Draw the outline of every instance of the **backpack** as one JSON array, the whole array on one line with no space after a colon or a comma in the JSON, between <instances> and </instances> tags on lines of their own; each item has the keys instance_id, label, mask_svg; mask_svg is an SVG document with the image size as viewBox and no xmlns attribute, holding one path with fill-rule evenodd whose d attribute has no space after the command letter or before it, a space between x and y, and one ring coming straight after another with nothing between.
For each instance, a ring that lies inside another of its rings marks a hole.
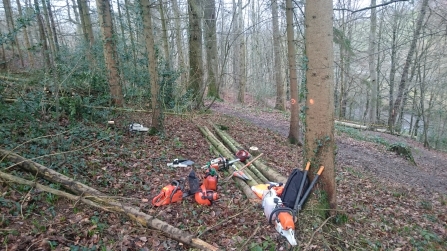
<instances>
[{"instance_id":1,"label":"backpack","mask_svg":"<svg viewBox=\"0 0 447 251\"><path fill-rule=\"evenodd\" d=\"M284 189L280 197L284 205L292 209L294 209L299 189L303 178L304 172L298 169L294 169L288 178L288 179L284 187ZM300 200L308 188L310 183L309 184L309 179L307 175L304 181L305 182L300 196L299 197Z\"/></svg>"}]
</instances>

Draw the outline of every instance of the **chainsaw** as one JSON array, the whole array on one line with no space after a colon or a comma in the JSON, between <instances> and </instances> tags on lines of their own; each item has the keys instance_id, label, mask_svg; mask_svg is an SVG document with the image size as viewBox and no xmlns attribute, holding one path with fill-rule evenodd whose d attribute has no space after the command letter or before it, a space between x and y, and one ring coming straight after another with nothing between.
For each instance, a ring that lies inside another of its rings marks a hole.
<instances>
[{"instance_id":1,"label":"chainsaw","mask_svg":"<svg viewBox=\"0 0 447 251\"><path fill-rule=\"evenodd\" d=\"M304 171L304 174L301 181L300 186L296 195L296 201L293 206L293 208L288 207L284 205L281 199L277 194L278 189L275 189L276 184L271 184L268 188L268 192L264 193L262 200L262 205L264 209L264 213L269 223L275 226L275 230L288 240L287 241L293 246L297 246L297 242L295 238L295 223L297 219L298 214L316 182L323 171L325 166L321 166L311 183L302 196L300 195L302 194L304 185L310 165L310 163L308 163ZM286 193L283 190L282 193Z\"/></svg>"},{"instance_id":2,"label":"chainsaw","mask_svg":"<svg viewBox=\"0 0 447 251\"><path fill-rule=\"evenodd\" d=\"M176 202L180 201L185 197L190 196L188 195L190 194L182 192L184 191L184 181L182 180L174 180L167 186L163 187L161 192L156 196L152 199L152 203L154 206L158 206L167 205Z\"/></svg>"},{"instance_id":3,"label":"chainsaw","mask_svg":"<svg viewBox=\"0 0 447 251\"><path fill-rule=\"evenodd\" d=\"M249 152L245 150L240 150L235 154L236 158L237 159L229 160L221 155L220 157L211 160L205 165L201 167L202 169L209 168L214 168L217 170L222 170L227 169L235 163L239 161L243 162L249 158L251 157Z\"/></svg>"}]
</instances>

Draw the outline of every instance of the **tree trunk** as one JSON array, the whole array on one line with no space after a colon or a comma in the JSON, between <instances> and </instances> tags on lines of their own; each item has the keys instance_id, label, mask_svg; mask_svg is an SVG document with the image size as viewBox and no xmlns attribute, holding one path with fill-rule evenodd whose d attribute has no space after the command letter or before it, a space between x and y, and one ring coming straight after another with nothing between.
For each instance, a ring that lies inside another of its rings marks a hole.
<instances>
[{"instance_id":1,"label":"tree trunk","mask_svg":"<svg viewBox=\"0 0 447 251\"><path fill-rule=\"evenodd\" d=\"M28 60L30 61L30 65L32 69L34 66L34 58L32 53L31 52L31 45L30 40L28 34L28 30L26 26L24 27L23 28L24 39L25 41L26 49L28 56ZM20 0L16 0L19 15L22 19L23 15Z\"/></svg>"},{"instance_id":2,"label":"tree trunk","mask_svg":"<svg viewBox=\"0 0 447 251\"><path fill-rule=\"evenodd\" d=\"M183 52L182 39L183 38L181 30L180 19L175 17L174 21L175 27L175 41L177 50L178 58L178 64L181 71L180 76L180 86L181 92L183 92L187 82L186 69L185 61ZM180 13L177 2L177 0L173 0L171 1L174 14L174 16L179 17L181 16Z\"/></svg>"},{"instance_id":3,"label":"tree trunk","mask_svg":"<svg viewBox=\"0 0 447 251\"><path fill-rule=\"evenodd\" d=\"M169 47L167 31L167 20L165 17L165 5L163 4L163 0L158 0L159 4L159 8L162 30L162 40L164 57L165 63L168 69L172 68L171 67Z\"/></svg>"},{"instance_id":4,"label":"tree trunk","mask_svg":"<svg viewBox=\"0 0 447 251\"><path fill-rule=\"evenodd\" d=\"M306 2L305 9L305 23L306 27L305 34L305 38L306 54L308 62L306 73L306 86L308 90L306 104L306 130L304 156L304 163L311 162L314 168L321 166L325 167L321 179L330 209L336 209L335 157L334 152L335 148L334 125L333 65L333 30L332 21L333 13L332 0L315 0Z\"/></svg>"},{"instance_id":5,"label":"tree trunk","mask_svg":"<svg viewBox=\"0 0 447 251\"><path fill-rule=\"evenodd\" d=\"M216 15L215 0L206 0L204 8L205 22L205 37L207 70L208 80L207 79L208 87L208 96L212 97L219 98L219 86L217 76L217 55L218 57L217 48L216 23Z\"/></svg>"},{"instance_id":6,"label":"tree trunk","mask_svg":"<svg viewBox=\"0 0 447 251\"><path fill-rule=\"evenodd\" d=\"M38 0L34 0L35 7L37 19L39 30L40 41L42 48L42 55L44 59L45 66L44 67L47 72L51 66L52 68L50 57L50 51L48 50L48 46L47 41L45 35L44 25L40 11Z\"/></svg>"},{"instance_id":7,"label":"tree trunk","mask_svg":"<svg viewBox=\"0 0 447 251\"><path fill-rule=\"evenodd\" d=\"M397 14L394 18L393 26L392 31L391 52L389 82L389 100L388 121L388 129L392 134L394 129L394 124L392 120L393 115L395 112L393 109L394 91L394 87L395 83L394 82L396 71L396 65L397 43L397 31L398 27L397 20Z\"/></svg>"},{"instance_id":8,"label":"tree trunk","mask_svg":"<svg viewBox=\"0 0 447 251\"><path fill-rule=\"evenodd\" d=\"M238 22L238 27L237 31L238 41L236 47L239 47L238 52L239 55L238 60L238 64L235 66L238 67L238 95L237 99L239 103L244 104L245 102L246 75L246 56L245 41L244 22L242 0L238 0L238 16L237 14Z\"/></svg>"},{"instance_id":9,"label":"tree trunk","mask_svg":"<svg viewBox=\"0 0 447 251\"><path fill-rule=\"evenodd\" d=\"M72 8L74 13L75 19L76 20L72 21L71 22L76 24L77 30L77 34L83 34L82 20L81 19L78 11L79 5L76 0L71 0L72 4ZM66 0L67 5L68 9L67 12L69 20L72 20L70 13L71 13L70 10L69 0ZM17 0L19 1L21 0Z\"/></svg>"},{"instance_id":10,"label":"tree trunk","mask_svg":"<svg viewBox=\"0 0 447 251\"><path fill-rule=\"evenodd\" d=\"M136 51L135 38L132 23L130 17L129 9L130 5L128 0L125 0L126 9L125 7L127 23L129 28L129 34L131 45L133 62L134 68L133 66L134 75L138 75L136 74L137 70L137 58Z\"/></svg>"},{"instance_id":11,"label":"tree trunk","mask_svg":"<svg viewBox=\"0 0 447 251\"><path fill-rule=\"evenodd\" d=\"M293 5L292 0L286 0L286 11L287 33L288 55L289 72L290 90L290 95L291 97L290 102L291 106L290 111L291 115L290 120L290 125L288 138L291 143L295 144L302 145L300 134L299 117L299 103L298 84L297 77L296 60L295 56L296 54L294 40L293 15Z\"/></svg>"},{"instance_id":12,"label":"tree trunk","mask_svg":"<svg viewBox=\"0 0 447 251\"><path fill-rule=\"evenodd\" d=\"M127 58L128 53L127 46L127 40L125 36L124 27L124 18L123 18L121 10L122 6L119 0L117 0L118 19L119 21L121 36L121 40L122 38L124 52ZM124 91L126 91L125 87L123 87Z\"/></svg>"},{"instance_id":13,"label":"tree trunk","mask_svg":"<svg viewBox=\"0 0 447 251\"><path fill-rule=\"evenodd\" d=\"M109 0L96 0L97 7L103 42L104 55L107 71L107 76L109 84L112 104L119 107L123 106L124 101L123 98L121 82L118 65L118 59L116 49L116 42L114 36L114 31L111 12Z\"/></svg>"},{"instance_id":14,"label":"tree trunk","mask_svg":"<svg viewBox=\"0 0 447 251\"><path fill-rule=\"evenodd\" d=\"M376 61L377 55L376 36L377 18L376 9L375 7L371 9L370 24L369 45L368 52L369 62L370 84L370 95L371 93L370 99L369 106L370 104L369 111L369 117L368 122L370 128L373 128L376 123L377 125L377 103L378 95L377 70ZM371 0L371 7L376 6L376 0Z\"/></svg>"},{"instance_id":15,"label":"tree trunk","mask_svg":"<svg viewBox=\"0 0 447 251\"><path fill-rule=\"evenodd\" d=\"M422 28L422 24L426 13L426 9L428 5L428 0L423 0L421 7L421 12L420 12L416 23L416 27L406 59L402 73L400 83L398 89L396 100L394 102L393 107L393 111L390 121L390 125L394 126L398 110L401 105L401 103L406 86L410 64L412 63L412 58L414 54L416 47L416 43L419 38Z\"/></svg>"},{"instance_id":16,"label":"tree trunk","mask_svg":"<svg viewBox=\"0 0 447 251\"><path fill-rule=\"evenodd\" d=\"M12 47L16 46L19 57L21 64L22 67L24 67L24 63L21 49L20 48L20 44L16 33L14 29L15 29L14 20L12 14L11 4L10 0L3 0L4 7L5 11L5 16L9 35L13 37ZM15 57L14 48L13 50L13 58Z\"/></svg>"},{"instance_id":17,"label":"tree trunk","mask_svg":"<svg viewBox=\"0 0 447 251\"><path fill-rule=\"evenodd\" d=\"M47 3L46 0L42 0L42 5L44 20L44 26L46 35L51 52L51 57L54 65L54 60L56 56L56 50L54 42L53 34L51 29L49 16L48 11Z\"/></svg>"},{"instance_id":18,"label":"tree trunk","mask_svg":"<svg viewBox=\"0 0 447 251\"><path fill-rule=\"evenodd\" d=\"M192 103L192 109L199 109L203 103L201 89L203 82L202 50L202 38L201 11L200 0L188 0L189 24L189 89L191 93Z\"/></svg>"},{"instance_id":19,"label":"tree trunk","mask_svg":"<svg viewBox=\"0 0 447 251\"><path fill-rule=\"evenodd\" d=\"M153 32L152 21L151 8L151 4L149 0L140 0L142 6L143 22L146 45L146 47L148 54L148 65L150 77L151 87L151 94L152 116L151 134L163 132L163 123L162 108L161 99L159 96L158 69L158 62L157 58L155 54L155 46Z\"/></svg>"},{"instance_id":20,"label":"tree trunk","mask_svg":"<svg viewBox=\"0 0 447 251\"><path fill-rule=\"evenodd\" d=\"M281 40L279 28L278 15L279 17L278 9L278 5L277 0L271 0L272 5L271 9L272 13L273 38L274 60L276 91L276 98L275 109L283 111L285 110L285 101L284 84L282 74L281 60L280 47L280 40Z\"/></svg>"},{"instance_id":21,"label":"tree trunk","mask_svg":"<svg viewBox=\"0 0 447 251\"><path fill-rule=\"evenodd\" d=\"M45 0L43 1L47 1L48 14L50 23L50 26L53 36L55 48L56 56L56 58L59 51L59 43L56 30L56 24L54 20L53 13L50 2L49 0Z\"/></svg>"}]
</instances>

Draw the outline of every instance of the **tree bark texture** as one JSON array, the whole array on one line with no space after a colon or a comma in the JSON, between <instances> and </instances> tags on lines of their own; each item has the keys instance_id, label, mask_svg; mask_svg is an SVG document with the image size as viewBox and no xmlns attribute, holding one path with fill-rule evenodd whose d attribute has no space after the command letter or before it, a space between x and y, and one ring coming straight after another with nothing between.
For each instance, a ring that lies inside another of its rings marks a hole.
<instances>
[{"instance_id":1,"label":"tree bark texture","mask_svg":"<svg viewBox=\"0 0 447 251\"><path fill-rule=\"evenodd\" d=\"M152 133L159 132L163 132L163 123L162 108L161 99L159 96L159 91L160 87L158 82L158 62L157 58L155 54L155 47L153 31L152 22L151 8L151 4L149 0L140 0L143 10L143 22L145 38L146 43L146 47L148 54L148 65L150 77L151 89L152 120Z\"/></svg>"},{"instance_id":2,"label":"tree bark texture","mask_svg":"<svg viewBox=\"0 0 447 251\"><path fill-rule=\"evenodd\" d=\"M97 7L102 36L103 44L103 49L104 55L107 71L107 76L109 84L110 91L112 104L119 107L122 107L124 103L122 91L121 80L119 72L118 63L118 58L116 48L116 44L113 24L111 12L111 8L109 0L96 0Z\"/></svg>"},{"instance_id":3,"label":"tree bark texture","mask_svg":"<svg viewBox=\"0 0 447 251\"><path fill-rule=\"evenodd\" d=\"M191 93L192 103L192 108L197 109L201 107L203 102L202 97L201 89L203 82L203 76L202 53L202 39L201 10L200 0L188 0L189 28L189 88L188 88Z\"/></svg>"},{"instance_id":4,"label":"tree bark texture","mask_svg":"<svg viewBox=\"0 0 447 251\"><path fill-rule=\"evenodd\" d=\"M42 48L42 55L44 59L44 64L45 64L44 68L47 70L52 67L50 57L50 51L48 50L48 46L45 34L44 23L41 16L39 4L38 0L34 0L35 9L36 13L38 26L39 32L40 41Z\"/></svg>"},{"instance_id":5,"label":"tree bark texture","mask_svg":"<svg viewBox=\"0 0 447 251\"><path fill-rule=\"evenodd\" d=\"M305 38L306 54L308 62L306 73L306 86L307 90L306 109L306 127L304 158L304 163L310 162L315 169L324 165L325 169L321 177L323 188L326 193L330 209L336 209L335 157L334 152L335 148L334 127L334 107L333 82L334 84L333 67L333 11L332 0L314 0L306 2L305 11L305 23L306 27L305 34Z\"/></svg>"},{"instance_id":6,"label":"tree bark texture","mask_svg":"<svg viewBox=\"0 0 447 251\"><path fill-rule=\"evenodd\" d=\"M207 79L208 87L208 96L213 97L219 98L219 87L217 75L217 67L218 63L217 58L218 54L217 49L216 22L216 13L215 0L206 0L204 8L205 39L206 53L206 65L208 76L208 81Z\"/></svg>"},{"instance_id":7,"label":"tree bark texture","mask_svg":"<svg viewBox=\"0 0 447 251\"><path fill-rule=\"evenodd\" d=\"M294 41L293 13L293 5L292 0L286 0L286 13L287 31L288 58L289 70L290 92L290 111L291 115L290 120L290 125L288 138L291 143L295 144L302 145L300 137L299 114L300 111L299 104L298 81L297 80L296 57L295 59L296 51Z\"/></svg>"},{"instance_id":8,"label":"tree bark texture","mask_svg":"<svg viewBox=\"0 0 447 251\"><path fill-rule=\"evenodd\" d=\"M272 14L273 44L274 56L273 54L274 60L275 76L276 94L276 98L275 109L283 111L286 109L285 102L285 92L284 88L285 88L283 80L281 61L280 46L281 48L281 38L279 28L279 23L278 18L279 14L278 9L278 0L271 0L272 5L271 8Z\"/></svg>"},{"instance_id":9,"label":"tree bark texture","mask_svg":"<svg viewBox=\"0 0 447 251\"><path fill-rule=\"evenodd\" d=\"M30 39L29 39L27 26L23 27L23 31L26 48L27 53L28 55L28 59L31 67L33 68L34 66L34 58L32 53L30 49L31 47ZM23 17L23 14L21 5L20 0L16 0L18 12L20 17Z\"/></svg>"},{"instance_id":10,"label":"tree bark texture","mask_svg":"<svg viewBox=\"0 0 447 251\"><path fill-rule=\"evenodd\" d=\"M377 122L377 103L378 91L377 93L378 86L377 79L376 60L377 56L376 35L377 19L376 8L371 9L370 23L369 46L368 51L370 80L370 87L369 85L371 96L369 104L370 105L369 110L369 117L368 119L370 127L373 127ZM376 0L371 0L371 7L376 6Z\"/></svg>"}]
</instances>

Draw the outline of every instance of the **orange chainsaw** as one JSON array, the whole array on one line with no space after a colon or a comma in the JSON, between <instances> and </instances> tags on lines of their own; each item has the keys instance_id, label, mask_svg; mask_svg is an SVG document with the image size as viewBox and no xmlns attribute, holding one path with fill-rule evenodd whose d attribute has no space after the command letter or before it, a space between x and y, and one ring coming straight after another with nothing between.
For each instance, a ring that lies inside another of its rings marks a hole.
<instances>
[{"instance_id":1,"label":"orange chainsaw","mask_svg":"<svg viewBox=\"0 0 447 251\"><path fill-rule=\"evenodd\" d=\"M315 176L310 185L307 184L307 175L310 165L308 162L304 172L297 169L291 173L297 173L296 171L300 172L302 176L293 175L289 177L280 197L278 197L277 192L278 190L274 188L275 185L269 186L269 190L263 196L262 201L262 205L264 209L264 213L268 220L269 224L273 224L277 232L284 236L292 246L296 246L297 242L295 238L295 222L298 216L298 214L311 191L325 167L321 166L318 172ZM306 191L303 191L304 186L306 186ZM295 199L290 200L291 196Z\"/></svg>"},{"instance_id":2,"label":"orange chainsaw","mask_svg":"<svg viewBox=\"0 0 447 251\"><path fill-rule=\"evenodd\" d=\"M163 187L162 191L156 196L153 198L152 203L154 206L158 206L167 205L171 203L177 202L182 200L183 197L186 197L187 195L184 196L183 189L184 191L184 185L182 180L176 180L171 182L172 183L167 186Z\"/></svg>"}]
</instances>

